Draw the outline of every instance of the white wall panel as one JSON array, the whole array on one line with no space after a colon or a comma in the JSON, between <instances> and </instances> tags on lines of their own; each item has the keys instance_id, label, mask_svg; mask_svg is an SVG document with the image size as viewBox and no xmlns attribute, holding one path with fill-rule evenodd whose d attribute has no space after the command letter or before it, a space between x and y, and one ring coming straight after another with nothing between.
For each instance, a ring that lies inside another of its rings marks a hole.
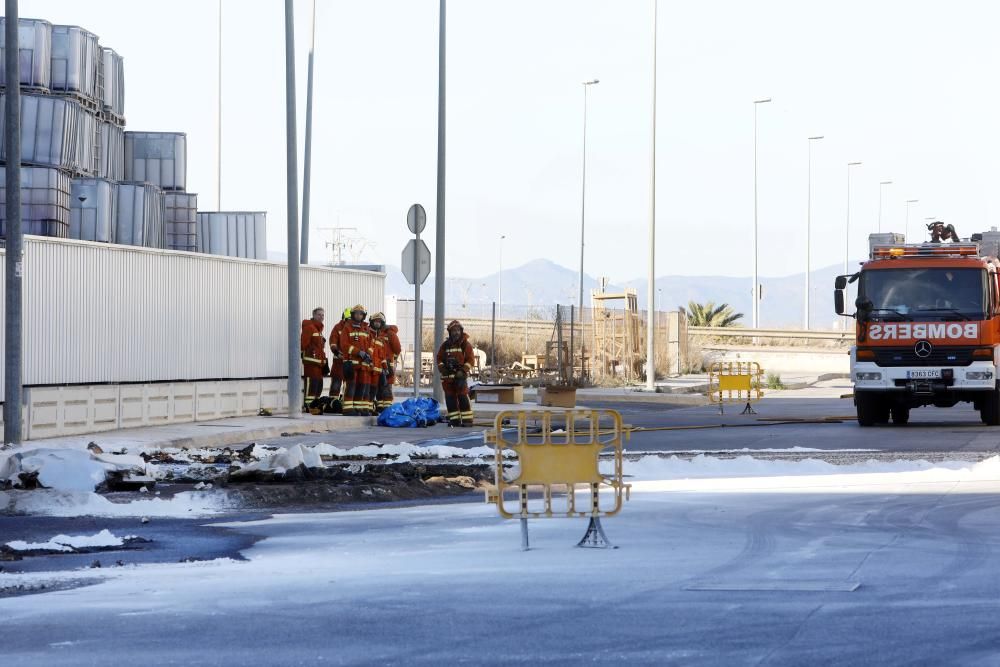
<instances>
[{"instance_id":1,"label":"white wall panel","mask_svg":"<svg viewBox=\"0 0 1000 667\"><path fill-rule=\"evenodd\" d=\"M287 376L286 333L286 266L270 262L40 237L25 238L25 385L48 385L242 379ZM370 272L304 266L301 270L301 310L296 319L306 319L314 306L323 306L329 312L327 331L344 307L360 302L374 312L383 303L384 275ZM219 396L219 413L236 412L239 396ZM0 290L3 282L3 264L0 260ZM4 317L0 312L0 337Z\"/></svg>"}]
</instances>

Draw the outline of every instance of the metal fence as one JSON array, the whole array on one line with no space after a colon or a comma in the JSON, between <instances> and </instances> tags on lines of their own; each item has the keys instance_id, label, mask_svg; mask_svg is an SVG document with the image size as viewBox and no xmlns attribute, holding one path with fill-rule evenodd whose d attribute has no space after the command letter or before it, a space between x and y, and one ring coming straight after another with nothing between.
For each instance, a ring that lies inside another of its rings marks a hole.
<instances>
[{"instance_id":1,"label":"metal fence","mask_svg":"<svg viewBox=\"0 0 1000 667\"><path fill-rule=\"evenodd\" d=\"M286 266L282 264L209 255L39 237L25 237L24 324L24 385L51 385L287 377ZM383 303L384 273L308 266L301 268L301 319L307 318L313 307L321 306L336 314L344 303ZM6 256L0 251L0 293ZM0 350L3 346L3 314L0 310ZM4 367L0 356L0 376Z\"/></svg>"}]
</instances>

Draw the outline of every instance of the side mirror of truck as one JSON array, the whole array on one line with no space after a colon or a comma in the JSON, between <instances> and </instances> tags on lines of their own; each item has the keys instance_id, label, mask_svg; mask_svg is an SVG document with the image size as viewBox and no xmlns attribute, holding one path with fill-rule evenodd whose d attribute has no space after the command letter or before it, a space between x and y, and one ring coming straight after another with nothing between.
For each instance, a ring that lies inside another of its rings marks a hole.
<instances>
[{"instance_id":1,"label":"side mirror of truck","mask_svg":"<svg viewBox=\"0 0 1000 667\"><path fill-rule=\"evenodd\" d=\"M845 289L848 283L847 281L848 277L845 275L840 275L835 278L835 289L839 291Z\"/></svg>"},{"instance_id":2,"label":"side mirror of truck","mask_svg":"<svg viewBox=\"0 0 1000 667\"><path fill-rule=\"evenodd\" d=\"M839 288L834 290L834 305L836 314L840 315L844 315L845 307L844 293L843 288ZM839 283L840 278L838 278Z\"/></svg>"}]
</instances>

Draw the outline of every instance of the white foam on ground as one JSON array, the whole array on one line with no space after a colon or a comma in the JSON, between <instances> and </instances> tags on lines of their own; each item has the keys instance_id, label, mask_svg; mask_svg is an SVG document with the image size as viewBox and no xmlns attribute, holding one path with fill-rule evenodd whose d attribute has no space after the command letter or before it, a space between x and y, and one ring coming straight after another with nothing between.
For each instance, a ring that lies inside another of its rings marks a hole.
<instances>
[{"instance_id":1,"label":"white foam on ground","mask_svg":"<svg viewBox=\"0 0 1000 667\"><path fill-rule=\"evenodd\" d=\"M248 465L240 469L238 474L263 471L272 471L276 473L282 473L303 466L307 468L322 468L324 465L316 448L298 444L286 449L281 449L268 455L256 462Z\"/></svg>"},{"instance_id":2,"label":"white foam on ground","mask_svg":"<svg viewBox=\"0 0 1000 667\"><path fill-rule=\"evenodd\" d=\"M0 492L0 512L22 513L26 514L63 517L94 516L117 517L198 517L215 515L228 508L225 494L215 490L181 492L170 498L146 498L125 503L115 503L94 492L68 492L49 490Z\"/></svg>"},{"instance_id":3,"label":"white foam on ground","mask_svg":"<svg viewBox=\"0 0 1000 667\"><path fill-rule=\"evenodd\" d=\"M6 546L15 551L26 551L43 550L69 552L82 548L92 547L108 547L123 546L125 538L117 537L106 528L95 535L87 536L72 536L61 534L55 536L44 542L31 543L19 540L8 542Z\"/></svg>"},{"instance_id":4,"label":"white foam on ground","mask_svg":"<svg viewBox=\"0 0 1000 667\"><path fill-rule=\"evenodd\" d=\"M797 461L763 460L744 455L729 460L700 455L690 459L674 457L664 458L651 456L624 462L624 473L634 492L667 491L716 491L791 490L808 493L811 488L828 493L832 487L849 489L870 484L987 482L1000 481L1000 456L994 456L979 462L949 461L932 463L925 460L868 461L844 465L837 465L814 459ZM610 465L602 461L600 469L606 474L610 474Z\"/></svg>"},{"instance_id":5,"label":"white foam on ground","mask_svg":"<svg viewBox=\"0 0 1000 667\"><path fill-rule=\"evenodd\" d=\"M495 450L492 446L483 446L472 448L462 448L443 445L420 446L404 442L397 444L373 444L348 448L342 448L324 442L313 447L320 455L341 457L348 456L374 457L383 456L396 456L400 462L414 458L425 458L446 459L455 457L468 458L493 458Z\"/></svg>"},{"instance_id":6,"label":"white foam on ground","mask_svg":"<svg viewBox=\"0 0 1000 667\"><path fill-rule=\"evenodd\" d=\"M21 484L20 475L37 473L37 482L47 489L82 492L91 491L104 482L108 472L125 471L145 472L145 462L138 456L103 454L94 455L88 450L39 448L13 451L0 454L0 483L7 482L13 485Z\"/></svg>"}]
</instances>

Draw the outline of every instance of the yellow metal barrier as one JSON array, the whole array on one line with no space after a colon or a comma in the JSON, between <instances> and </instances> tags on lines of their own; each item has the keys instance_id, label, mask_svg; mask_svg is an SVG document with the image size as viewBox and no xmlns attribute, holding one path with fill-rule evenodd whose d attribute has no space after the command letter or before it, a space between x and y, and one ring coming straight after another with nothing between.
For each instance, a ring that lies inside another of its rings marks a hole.
<instances>
[{"instance_id":1,"label":"yellow metal barrier","mask_svg":"<svg viewBox=\"0 0 1000 667\"><path fill-rule=\"evenodd\" d=\"M486 442L494 444L496 457L495 486L487 490L486 501L496 504L501 517L521 519L523 549L528 549L527 518L589 517L588 531L577 546L611 546L600 523L600 518L617 514L629 495L631 486L623 483L623 443L630 433L623 425L620 413L612 410L568 410L562 413L536 410L501 412L496 416L493 429L485 434ZM612 473L608 476L599 470L600 454L610 449L614 456ZM611 507L601 506L601 487L611 487ZM504 457L509 452L516 454L516 462ZM508 508L508 492L515 492L509 502L515 508ZM577 486L586 486L584 494L578 494ZM511 471L505 472L505 463L513 463Z\"/></svg>"},{"instance_id":2,"label":"yellow metal barrier","mask_svg":"<svg viewBox=\"0 0 1000 667\"><path fill-rule=\"evenodd\" d=\"M763 379L763 371L757 362L729 361L725 362L714 362L709 369L709 382L708 395L711 402L718 403L722 415L724 404L735 402L746 403L742 414L756 414L751 405L751 401L756 401L763 397L762 385Z\"/></svg>"}]
</instances>

